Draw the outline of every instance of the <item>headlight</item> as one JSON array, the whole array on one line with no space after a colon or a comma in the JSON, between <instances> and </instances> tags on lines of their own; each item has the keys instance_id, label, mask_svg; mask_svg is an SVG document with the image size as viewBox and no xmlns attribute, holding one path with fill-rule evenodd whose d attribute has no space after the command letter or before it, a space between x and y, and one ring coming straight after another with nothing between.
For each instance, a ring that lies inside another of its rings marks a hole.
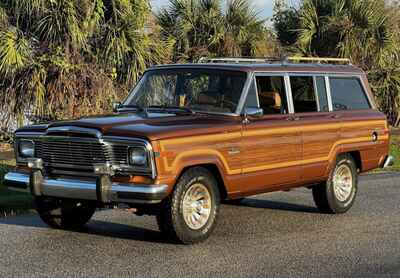
<instances>
[{"instance_id":1,"label":"headlight","mask_svg":"<svg viewBox=\"0 0 400 278\"><path fill-rule=\"evenodd\" d=\"M23 157L24 158L34 157L34 142L30 140L20 140L18 143L18 150L19 156Z\"/></svg>"},{"instance_id":2,"label":"headlight","mask_svg":"<svg viewBox=\"0 0 400 278\"><path fill-rule=\"evenodd\" d=\"M129 149L128 155L129 157L129 163L130 165L139 166L147 166L148 162L147 155L147 150L143 148L139 147L132 147L130 148Z\"/></svg>"}]
</instances>

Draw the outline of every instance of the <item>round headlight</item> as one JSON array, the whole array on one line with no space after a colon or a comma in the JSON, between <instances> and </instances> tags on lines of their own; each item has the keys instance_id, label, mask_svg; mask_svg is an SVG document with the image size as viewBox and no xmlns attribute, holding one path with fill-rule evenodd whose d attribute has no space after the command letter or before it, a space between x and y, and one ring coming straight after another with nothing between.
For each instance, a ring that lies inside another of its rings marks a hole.
<instances>
[{"instance_id":1,"label":"round headlight","mask_svg":"<svg viewBox=\"0 0 400 278\"><path fill-rule=\"evenodd\" d=\"M19 155L22 157L26 158L30 157L34 157L34 142L29 140L21 140L19 143L18 147Z\"/></svg>"},{"instance_id":2,"label":"round headlight","mask_svg":"<svg viewBox=\"0 0 400 278\"><path fill-rule=\"evenodd\" d=\"M147 164L147 151L143 148L135 147L133 147L129 149L129 164L139 166L146 166Z\"/></svg>"}]
</instances>

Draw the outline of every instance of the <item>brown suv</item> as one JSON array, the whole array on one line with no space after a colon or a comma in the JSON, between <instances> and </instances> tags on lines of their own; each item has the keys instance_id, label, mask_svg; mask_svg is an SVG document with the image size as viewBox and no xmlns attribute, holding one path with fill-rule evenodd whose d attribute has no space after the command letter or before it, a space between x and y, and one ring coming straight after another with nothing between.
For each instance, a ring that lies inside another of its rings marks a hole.
<instances>
[{"instance_id":1,"label":"brown suv","mask_svg":"<svg viewBox=\"0 0 400 278\"><path fill-rule=\"evenodd\" d=\"M296 61L290 60L277 62L243 59L211 59L198 64L168 65L154 67L146 71L141 79L123 103L118 105L114 114L31 126L18 129L15 134L16 171L8 173L5 178L9 188L31 192L35 197L38 212L43 221L53 227L69 229L78 228L88 222L97 207L125 204L135 209L136 214L155 214L160 230L170 238L185 243L195 243L207 238L215 226L221 201L238 199L251 195L305 186L311 189L317 207L324 213L344 213L353 205L357 191L357 174L376 168L390 165L393 159L388 155L389 131L385 115L377 111L365 73L354 66L334 60L336 64L310 63Z\"/></svg>"}]
</instances>

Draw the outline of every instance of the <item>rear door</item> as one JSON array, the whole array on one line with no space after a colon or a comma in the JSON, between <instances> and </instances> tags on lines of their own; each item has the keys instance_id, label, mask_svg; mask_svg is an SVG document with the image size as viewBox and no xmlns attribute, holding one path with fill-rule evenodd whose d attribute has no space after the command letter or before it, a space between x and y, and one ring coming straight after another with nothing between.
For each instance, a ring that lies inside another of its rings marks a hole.
<instances>
[{"instance_id":1,"label":"rear door","mask_svg":"<svg viewBox=\"0 0 400 278\"><path fill-rule=\"evenodd\" d=\"M328 78L322 75L306 75L290 74L290 82L293 100L293 105L296 118L302 133L302 181L304 182L322 179L326 173L329 161L330 154L339 138L340 126L340 118L337 114L333 113L329 95L329 89Z\"/></svg>"}]
</instances>

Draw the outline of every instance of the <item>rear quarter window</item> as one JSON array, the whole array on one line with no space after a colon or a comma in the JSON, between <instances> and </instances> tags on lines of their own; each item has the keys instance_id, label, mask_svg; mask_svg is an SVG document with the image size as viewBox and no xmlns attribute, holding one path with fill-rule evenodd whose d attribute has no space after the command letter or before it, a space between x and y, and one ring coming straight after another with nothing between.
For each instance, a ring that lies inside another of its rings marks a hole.
<instances>
[{"instance_id":1,"label":"rear quarter window","mask_svg":"<svg viewBox=\"0 0 400 278\"><path fill-rule=\"evenodd\" d=\"M335 111L346 110L367 109L371 109L371 106L364 90L359 79L357 78L346 78L330 77L329 79L330 81L331 93L333 108Z\"/></svg>"}]
</instances>

